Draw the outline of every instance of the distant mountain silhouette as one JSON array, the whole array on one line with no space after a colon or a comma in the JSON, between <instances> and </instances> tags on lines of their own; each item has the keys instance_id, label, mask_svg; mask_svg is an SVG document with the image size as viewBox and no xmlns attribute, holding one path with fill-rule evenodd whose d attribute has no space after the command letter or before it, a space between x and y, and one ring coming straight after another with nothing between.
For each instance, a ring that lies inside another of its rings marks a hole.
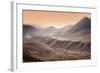
<instances>
[{"instance_id":1,"label":"distant mountain silhouette","mask_svg":"<svg viewBox=\"0 0 100 73\"><path fill-rule=\"evenodd\" d=\"M84 18L80 20L77 24L72 27L69 31L74 32L78 32L83 31L87 32L85 31L90 31L91 27L91 19L87 17L84 17Z\"/></svg>"},{"instance_id":2,"label":"distant mountain silhouette","mask_svg":"<svg viewBox=\"0 0 100 73\"><path fill-rule=\"evenodd\" d=\"M55 27L51 26L46 28L40 29L40 30L39 34L43 36L47 36L54 35L57 30Z\"/></svg>"},{"instance_id":3,"label":"distant mountain silhouette","mask_svg":"<svg viewBox=\"0 0 100 73\"><path fill-rule=\"evenodd\" d=\"M52 26L49 27L45 29L49 31L56 30L56 28Z\"/></svg>"},{"instance_id":4,"label":"distant mountain silhouette","mask_svg":"<svg viewBox=\"0 0 100 73\"><path fill-rule=\"evenodd\" d=\"M23 25L23 33L24 35L28 33L35 32L38 30L38 29L30 25Z\"/></svg>"},{"instance_id":5,"label":"distant mountain silhouette","mask_svg":"<svg viewBox=\"0 0 100 73\"><path fill-rule=\"evenodd\" d=\"M87 17L83 17L85 18L82 18L79 22L74 25L68 26L66 26L60 29L57 30L59 31L54 33L54 35L55 33L54 38L63 39L73 40L77 41L75 40L86 41L90 41L91 39L90 40L91 36L90 38L91 30L91 19ZM55 36L56 34L56 38Z\"/></svg>"}]
</instances>

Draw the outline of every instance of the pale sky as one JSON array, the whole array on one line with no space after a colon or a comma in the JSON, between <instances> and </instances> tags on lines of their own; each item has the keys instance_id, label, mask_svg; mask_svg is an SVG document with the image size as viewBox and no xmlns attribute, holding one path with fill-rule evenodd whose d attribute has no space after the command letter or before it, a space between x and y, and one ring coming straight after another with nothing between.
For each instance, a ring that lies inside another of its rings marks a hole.
<instances>
[{"instance_id":1,"label":"pale sky","mask_svg":"<svg viewBox=\"0 0 100 73\"><path fill-rule=\"evenodd\" d=\"M61 28L68 25L74 25L75 24L84 17L86 16L90 18L91 16L91 14L89 13L84 13L80 12L82 13L74 12L57 12L43 11L37 11L27 10L23 10L23 14L22 12L23 16L23 24L27 24L37 27L41 28L45 28L51 26L53 26L57 28Z\"/></svg>"}]
</instances>

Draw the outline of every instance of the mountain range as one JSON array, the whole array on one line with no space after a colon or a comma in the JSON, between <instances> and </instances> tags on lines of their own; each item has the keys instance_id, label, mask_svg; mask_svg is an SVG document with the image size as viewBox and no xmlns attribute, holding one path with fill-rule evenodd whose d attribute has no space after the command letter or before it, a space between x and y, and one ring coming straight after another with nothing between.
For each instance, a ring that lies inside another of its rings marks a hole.
<instances>
[{"instance_id":1,"label":"mountain range","mask_svg":"<svg viewBox=\"0 0 100 73\"><path fill-rule=\"evenodd\" d=\"M47 37L57 38L60 39L58 38L62 39L60 38L65 39L70 39L68 40L73 39L71 40L76 39L76 41L79 37L79 40L84 40L84 38L88 38L86 39L87 41L89 37L90 39L91 25L91 19L87 17L85 17L83 18L74 25L65 26L61 28L58 29L52 26L42 29L37 28L29 25L24 25L23 28L25 30L23 30L25 33L30 32L35 32L35 34L33 33L31 34L45 37ZM80 38L81 37L83 38Z\"/></svg>"}]
</instances>

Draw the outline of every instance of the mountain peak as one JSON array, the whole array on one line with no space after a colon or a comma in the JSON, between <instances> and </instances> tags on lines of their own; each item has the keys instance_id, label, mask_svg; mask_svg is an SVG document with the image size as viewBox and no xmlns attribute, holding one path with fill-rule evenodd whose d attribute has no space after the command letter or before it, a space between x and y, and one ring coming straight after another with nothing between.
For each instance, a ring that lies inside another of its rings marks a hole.
<instances>
[{"instance_id":1,"label":"mountain peak","mask_svg":"<svg viewBox=\"0 0 100 73\"><path fill-rule=\"evenodd\" d=\"M84 22L83 21L87 22L85 21L90 21L90 18L89 18L85 16L86 17L84 17L78 22L82 22L80 21Z\"/></svg>"},{"instance_id":2,"label":"mountain peak","mask_svg":"<svg viewBox=\"0 0 100 73\"><path fill-rule=\"evenodd\" d=\"M46 28L54 29L56 28L52 26Z\"/></svg>"},{"instance_id":3,"label":"mountain peak","mask_svg":"<svg viewBox=\"0 0 100 73\"><path fill-rule=\"evenodd\" d=\"M48 30L55 30L56 28L52 26L45 28Z\"/></svg>"},{"instance_id":4,"label":"mountain peak","mask_svg":"<svg viewBox=\"0 0 100 73\"><path fill-rule=\"evenodd\" d=\"M75 24L70 31L73 32L77 32L83 30L90 30L91 28L91 19L87 17L82 18L77 24L76 22L76 26Z\"/></svg>"},{"instance_id":5,"label":"mountain peak","mask_svg":"<svg viewBox=\"0 0 100 73\"><path fill-rule=\"evenodd\" d=\"M86 16L82 19L90 19L90 18Z\"/></svg>"}]
</instances>

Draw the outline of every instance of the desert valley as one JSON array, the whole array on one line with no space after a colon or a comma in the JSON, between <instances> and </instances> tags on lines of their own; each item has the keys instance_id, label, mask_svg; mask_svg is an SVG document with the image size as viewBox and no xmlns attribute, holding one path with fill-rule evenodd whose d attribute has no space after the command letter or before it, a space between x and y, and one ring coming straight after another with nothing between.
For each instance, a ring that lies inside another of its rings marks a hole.
<instances>
[{"instance_id":1,"label":"desert valley","mask_svg":"<svg viewBox=\"0 0 100 73\"><path fill-rule=\"evenodd\" d=\"M67 60L65 61L70 60L78 60L91 59L91 19L87 17L84 17L78 21L75 25L71 25L65 26L61 28L56 28L53 26L52 26L45 28L38 28L34 26L28 25L30 24L26 24L24 25L23 23L23 62L35 62L52 61L62 61Z\"/></svg>"}]
</instances>

